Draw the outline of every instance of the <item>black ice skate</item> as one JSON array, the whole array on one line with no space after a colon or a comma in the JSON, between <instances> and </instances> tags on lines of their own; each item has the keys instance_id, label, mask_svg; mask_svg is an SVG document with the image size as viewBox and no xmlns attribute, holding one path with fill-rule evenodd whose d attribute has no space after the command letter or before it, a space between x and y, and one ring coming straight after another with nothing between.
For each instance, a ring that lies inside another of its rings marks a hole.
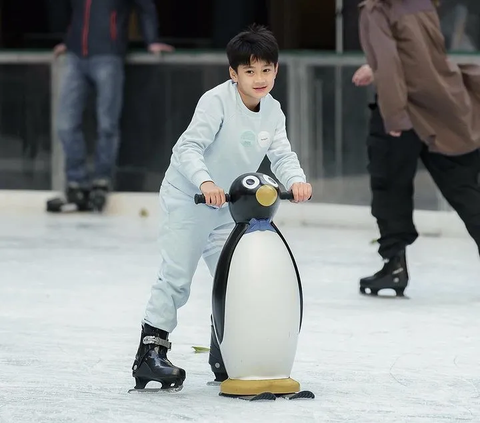
<instances>
[{"instance_id":1,"label":"black ice skate","mask_svg":"<svg viewBox=\"0 0 480 423\"><path fill-rule=\"evenodd\" d=\"M69 183L64 196L51 199L47 201L46 208L47 212L57 213L80 212L91 211L92 207L89 198L90 190L84 187L82 187L76 183Z\"/></svg>"},{"instance_id":2,"label":"black ice skate","mask_svg":"<svg viewBox=\"0 0 480 423\"><path fill-rule=\"evenodd\" d=\"M106 180L95 180L92 185L92 189L90 193L90 202L93 210L98 212L102 212L105 206L109 189L109 182Z\"/></svg>"},{"instance_id":3,"label":"black ice skate","mask_svg":"<svg viewBox=\"0 0 480 423\"><path fill-rule=\"evenodd\" d=\"M377 295L380 290L385 289L391 289L395 290L397 296L403 296L409 280L407 266L406 262L405 251L401 251L401 252L386 262L383 268L372 276L360 279L360 291L362 294Z\"/></svg>"},{"instance_id":4,"label":"black ice skate","mask_svg":"<svg viewBox=\"0 0 480 423\"><path fill-rule=\"evenodd\" d=\"M171 344L168 340L168 334L161 330L157 329L145 324L142 330L140 343L132 369L132 374L136 381L136 387L128 391L148 391L152 392L167 391L177 392L183 388L183 383L186 377L186 371L175 366L167 359L167 351L171 349ZM158 382L162 385L161 388L152 388L146 389L145 386L151 381Z\"/></svg>"}]
</instances>

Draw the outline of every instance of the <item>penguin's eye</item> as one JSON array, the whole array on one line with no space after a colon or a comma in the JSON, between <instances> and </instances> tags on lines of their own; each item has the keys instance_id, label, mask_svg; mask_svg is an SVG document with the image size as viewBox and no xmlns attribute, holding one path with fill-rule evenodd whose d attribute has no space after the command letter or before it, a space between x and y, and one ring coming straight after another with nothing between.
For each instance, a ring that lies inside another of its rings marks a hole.
<instances>
[{"instance_id":1,"label":"penguin's eye","mask_svg":"<svg viewBox=\"0 0 480 423\"><path fill-rule=\"evenodd\" d=\"M260 183L259 179L255 176L246 176L242 181L243 186L246 188L251 189L255 189Z\"/></svg>"},{"instance_id":2,"label":"penguin's eye","mask_svg":"<svg viewBox=\"0 0 480 423\"><path fill-rule=\"evenodd\" d=\"M263 177L264 178L266 182L270 184L276 188L278 188L278 184L273 178L268 175L264 174Z\"/></svg>"}]
</instances>

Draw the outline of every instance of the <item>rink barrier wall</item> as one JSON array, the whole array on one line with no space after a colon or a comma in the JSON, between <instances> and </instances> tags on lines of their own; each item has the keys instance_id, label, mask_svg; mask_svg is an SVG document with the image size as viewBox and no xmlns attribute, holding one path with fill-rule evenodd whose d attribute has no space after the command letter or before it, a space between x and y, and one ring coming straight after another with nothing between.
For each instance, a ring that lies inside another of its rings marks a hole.
<instances>
[{"instance_id":1,"label":"rink barrier wall","mask_svg":"<svg viewBox=\"0 0 480 423\"><path fill-rule=\"evenodd\" d=\"M355 93L359 93L355 87L352 92L351 75L356 68L366 62L362 54L333 54L324 52L294 51L282 51L280 60L285 70L285 108L289 138L309 181L315 181L325 193L324 201L344 203L365 204L368 195L367 184L361 185L366 176L366 156L362 141L356 139L364 131L367 118L356 113L354 118L348 105L357 104L355 98L366 105L369 97L373 92L373 87L367 88L359 98ZM158 56L147 53L134 53L127 55L126 62L130 65L150 65L158 67L178 66L187 67L191 66L203 69L202 82L208 86L215 80L215 72L211 73L212 66L229 64L223 52L190 52L185 50ZM65 57L60 57L56 60L50 51L34 53L4 52L0 55L0 65L45 65L50 67L50 128L55 128L61 82L65 68ZM18 160L3 159L3 166L22 172L24 164L27 170L30 166L45 166L50 168L50 184L41 187L58 191L63 190L65 185L64 159L63 150L57 131L51 130L49 156L36 162L37 157L29 158L30 148L23 152L28 155ZM450 213L450 208L445 199L431 183L416 191L425 207L448 212L443 219L449 227L436 226L437 214L433 218L434 233L462 233L463 229ZM323 223L332 212L331 220L336 221L334 206L309 205L308 212L288 213L296 219L306 219L308 223L318 221L317 212L312 212L313 216L305 217L314 207L328 207L328 211L321 209ZM449 57L459 63L480 63L480 54L454 54ZM358 209L361 216L355 224L361 225L366 214L362 207L337 206L343 210L340 215L352 213ZM427 218L420 226L428 232L433 223ZM164 170L159 164L158 169L149 169L158 179ZM21 135L26 127L13 131ZM140 171L144 165L135 167L135 172ZM363 186L358 193L354 188L358 186ZM329 110L328 114L323 113L327 106ZM371 225L372 220L370 216L367 224ZM160 136L157 142L165 142ZM437 196L432 199L432 192ZM353 143L357 147L352 150ZM9 142L8 136L4 141ZM363 111L367 113L366 106Z\"/></svg>"},{"instance_id":2,"label":"rink barrier wall","mask_svg":"<svg viewBox=\"0 0 480 423\"><path fill-rule=\"evenodd\" d=\"M278 225L299 226L310 226L334 228L357 229L371 231L373 240L378 234L375 219L371 216L369 207L336 204L316 203L309 203L295 204L283 201L274 220ZM25 216L26 220L28 216L44 214L50 218L69 218L65 215L46 214L45 209L46 201L58 195L55 191L48 191L0 190L0 215L6 215ZM158 193L122 193L110 194L107 207L104 212L104 216L113 216L144 219L158 219L161 211L159 206ZM418 232L422 235L427 236L468 237L467 233L464 225L455 212L447 211L438 211L416 210L414 214L414 219Z\"/></svg>"}]
</instances>

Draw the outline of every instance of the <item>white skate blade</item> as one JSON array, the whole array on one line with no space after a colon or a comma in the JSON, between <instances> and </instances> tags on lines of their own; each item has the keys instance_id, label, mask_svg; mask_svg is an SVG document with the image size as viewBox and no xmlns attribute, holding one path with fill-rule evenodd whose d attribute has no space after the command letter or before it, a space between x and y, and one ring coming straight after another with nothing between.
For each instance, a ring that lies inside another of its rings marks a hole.
<instances>
[{"instance_id":1,"label":"white skate blade","mask_svg":"<svg viewBox=\"0 0 480 423\"><path fill-rule=\"evenodd\" d=\"M130 393L136 392L139 393L174 393L179 392L183 389L183 385L178 386L180 387L174 388L169 388L165 389L159 388L149 388L137 389L133 388L128 390L127 392Z\"/></svg>"}]
</instances>

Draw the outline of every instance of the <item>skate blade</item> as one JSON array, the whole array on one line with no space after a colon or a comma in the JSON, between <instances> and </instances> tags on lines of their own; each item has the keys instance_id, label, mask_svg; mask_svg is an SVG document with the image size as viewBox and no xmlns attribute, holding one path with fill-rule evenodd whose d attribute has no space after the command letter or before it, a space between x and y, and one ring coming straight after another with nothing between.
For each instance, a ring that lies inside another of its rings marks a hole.
<instances>
[{"instance_id":1,"label":"skate blade","mask_svg":"<svg viewBox=\"0 0 480 423\"><path fill-rule=\"evenodd\" d=\"M377 289L372 288L360 287L359 291L361 295L368 297L373 297L383 299L410 299L404 292L407 287L396 288L392 287ZM394 295L379 295L379 293L384 290L388 290L389 292L394 291Z\"/></svg>"},{"instance_id":2,"label":"skate blade","mask_svg":"<svg viewBox=\"0 0 480 423\"><path fill-rule=\"evenodd\" d=\"M145 388L141 389L133 388L128 390L127 392L130 393L136 392L141 393L175 393L179 392L183 389L183 385L181 385L175 388L165 388L167 389L159 388Z\"/></svg>"},{"instance_id":3,"label":"skate blade","mask_svg":"<svg viewBox=\"0 0 480 423\"><path fill-rule=\"evenodd\" d=\"M46 211L49 213L56 214L67 214L86 213L91 212L94 210L93 209L86 207L88 208L79 208L77 204L73 203L66 203L61 205L53 207L47 207Z\"/></svg>"},{"instance_id":4,"label":"skate blade","mask_svg":"<svg viewBox=\"0 0 480 423\"><path fill-rule=\"evenodd\" d=\"M91 203L89 207L91 211L92 211L99 214L103 213L104 209L105 209L106 203L101 204L95 203Z\"/></svg>"},{"instance_id":5,"label":"skate blade","mask_svg":"<svg viewBox=\"0 0 480 423\"><path fill-rule=\"evenodd\" d=\"M50 213L75 213L79 211L79 208L77 204L73 203L64 203L60 204L48 205L46 211Z\"/></svg>"}]
</instances>

